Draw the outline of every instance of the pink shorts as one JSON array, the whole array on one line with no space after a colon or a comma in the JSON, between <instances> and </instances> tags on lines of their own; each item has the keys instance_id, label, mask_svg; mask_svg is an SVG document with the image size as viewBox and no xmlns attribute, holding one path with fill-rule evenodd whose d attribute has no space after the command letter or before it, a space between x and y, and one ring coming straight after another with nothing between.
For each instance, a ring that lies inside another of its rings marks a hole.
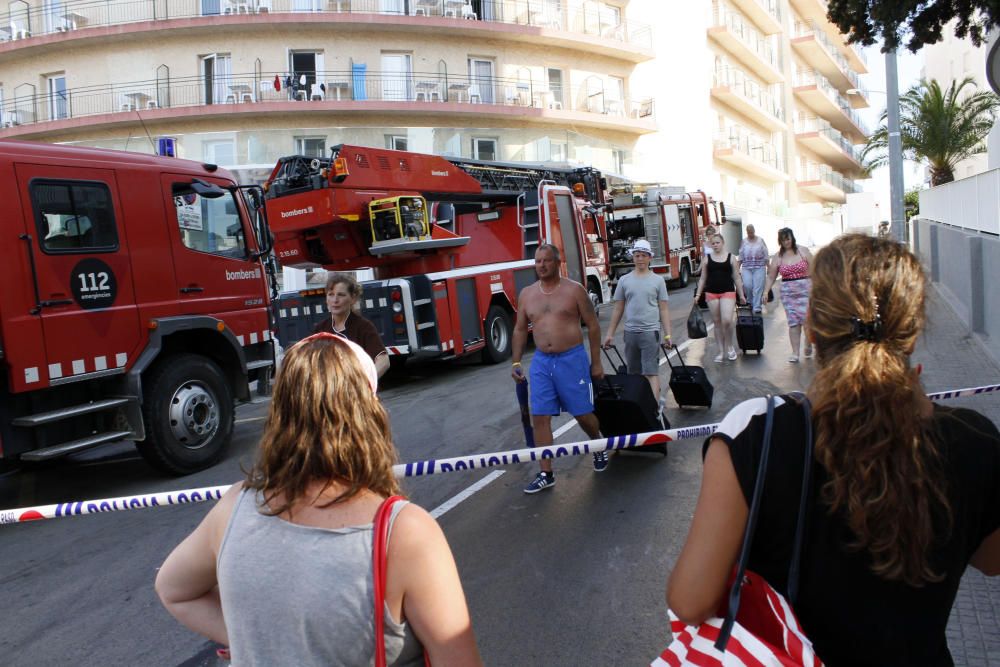
<instances>
[{"instance_id":1,"label":"pink shorts","mask_svg":"<svg viewBox=\"0 0 1000 667\"><path fill-rule=\"evenodd\" d=\"M725 299L736 299L736 291L720 293L706 293L705 297L707 301Z\"/></svg>"}]
</instances>

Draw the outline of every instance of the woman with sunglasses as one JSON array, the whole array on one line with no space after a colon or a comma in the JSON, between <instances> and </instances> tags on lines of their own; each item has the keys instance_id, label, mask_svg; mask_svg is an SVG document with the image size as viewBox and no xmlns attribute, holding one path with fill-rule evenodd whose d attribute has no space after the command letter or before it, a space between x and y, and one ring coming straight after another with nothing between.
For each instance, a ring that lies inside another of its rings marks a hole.
<instances>
[{"instance_id":1,"label":"woman with sunglasses","mask_svg":"<svg viewBox=\"0 0 1000 667\"><path fill-rule=\"evenodd\" d=\"M384 500L400 491L393 469L396 458L387 413L375 395L378 374L370 357L357 345L333 334L319 333L290 347L277 376L257 460L244 482L234 485L199 525L167 558L156 577L156 590L168 611L187 627L230 648L234 665L334 665L350 667L372 664L375 649L372 545L374 516ZM388 665L423 666L425 649L432 664L481 666L462 587L452 553L438 524L426 511L409 502L396 503L392 509L387 555L383 638Z\"/></svg>"}]
</instances>

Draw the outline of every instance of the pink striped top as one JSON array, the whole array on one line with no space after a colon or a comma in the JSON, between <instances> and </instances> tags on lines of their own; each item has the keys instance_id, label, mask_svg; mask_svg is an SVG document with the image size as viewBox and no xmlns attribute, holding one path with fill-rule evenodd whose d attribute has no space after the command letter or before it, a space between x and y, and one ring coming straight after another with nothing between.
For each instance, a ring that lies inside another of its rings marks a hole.
<instances>
[{"instance_id":1,"label":"pink striped top","mask_svg":"<svg viewBox=\"0 0 1000 667\"><path fill-rule=\"evenodd\" d=\"M779 265L778 270L783 280L791 280L807 278L809 266L805 259L801 259L800 261L793 264Z\"/></svg>"}]
</instances>

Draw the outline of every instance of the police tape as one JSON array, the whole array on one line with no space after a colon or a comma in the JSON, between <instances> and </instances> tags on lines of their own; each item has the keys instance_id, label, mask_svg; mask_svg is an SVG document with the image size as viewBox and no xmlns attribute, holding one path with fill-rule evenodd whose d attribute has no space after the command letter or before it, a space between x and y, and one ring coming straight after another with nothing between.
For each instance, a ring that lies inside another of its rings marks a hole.
<instances>
[{"instance_id":1,"label":"police tape","mask_svg":"<svg viewBox=\"0 0 1000 667\"><path fill-rule=\"evenodd\" d=\"M398 477L414 477L524 463L604 451L631 449L678 440L709 436L717 430L719 423L709 424L565 444L430 460L394 465L393 472ZM64 517L215 500L221 498L231 485L96 500L81 501L0 511L0 525ZM1000 384L928 393L931 400L944 400L1000 392Z\"/></svg>"},{"instance_id":2,"label":"police tape","mask_svg":"<svg viewBox=\"0 0 1000 667\"><path fill-rule=\"evenodd\" d=\"M147 494L105 499L72 502L8 510L0 510L0 525L38 520L153 507L201 502L219 499L232 485L226 485L194 489Z\"/></svg>"},{"instance_id":3,"label":"police tape","mask_svg":"<svg viewBox=\"0 0 1000 667\"><path fill-rule=\"evenodd\" d=\"M927 395L930 400L945 400L962 397L966 397L990 393L1000 392L1000 384L992 384L983 386L929 393Z\"/></svg>"},{"instance_id":4,"label":"police tape","mask_svg":"<svg viewBox=\"0 0 1000 667\"><path fill-rule=\"evenodd\" d=\"M719 424L697 426L583 441L561 445L555 445L408 463L395 465L392 470L397 477L413 477L531 462L610 450L634 448L676 440L712 435ZM232 485L96 500L81 501L0 511L0 525L166 505L173 505L219 499Z\"/></svg>"}]
</instances>

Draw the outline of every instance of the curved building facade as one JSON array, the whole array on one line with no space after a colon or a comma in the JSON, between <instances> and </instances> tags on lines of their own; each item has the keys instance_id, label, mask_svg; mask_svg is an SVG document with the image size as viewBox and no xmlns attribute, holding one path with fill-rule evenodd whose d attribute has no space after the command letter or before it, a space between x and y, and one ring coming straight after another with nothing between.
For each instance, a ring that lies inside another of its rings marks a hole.
<instances>
[{"instance_id":1,"label":"curved building facade","mask_svg":"<svg viewBox=\"0 0 1000 667\"><path fill-rule=\"evenodd\" d=\"M340 142L484 159L581 161L614 173L625 172L638 137L656 130L652 99L632 96L630 79L637 64L653 59L652 30L626 19L628 3L559 0L13 0L0 23L0 136L149 152L172 151L178 156L237 168L245 180L256 179L281 156L293 153L321 155Z\"/></svg>"}]
</instances>

